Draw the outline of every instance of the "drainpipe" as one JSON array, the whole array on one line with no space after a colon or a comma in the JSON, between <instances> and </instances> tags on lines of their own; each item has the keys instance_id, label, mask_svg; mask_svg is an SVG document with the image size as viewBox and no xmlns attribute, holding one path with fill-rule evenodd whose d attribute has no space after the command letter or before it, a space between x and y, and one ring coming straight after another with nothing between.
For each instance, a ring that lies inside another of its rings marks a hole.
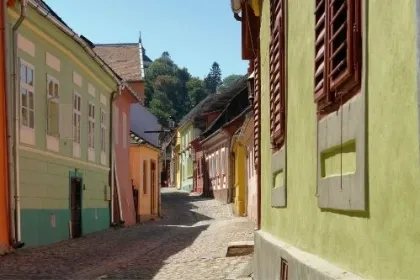
<instances>
[{"instance_id":1,"label":"drainpipe","mask_svg":"<svg viewBox=\"0 0 420 280\"><path fill-rule=\"evenodd\" d=\"M14 192L11 190L11 195L14 200L15 206L15 210L12 214L12 221L14 222L13 233L14 241L12 245L13 248L20 248L24 246L24 244L21 240L21 224L20 201L19 194L20 196L19 155L19 151L18 147L19 143L20 125L19 118L20 120L20 101L19 84L18 68L19 62L17 54L17 41L18 29L26 17L27 13L27 0L21 0L20 17L14 25L12 29L12 69L12 76L13 80L12 87L12 100L14 111L13 113L14 117L14 128L13 135L14 133L13 150L13 168L12 168L14 183Z\"/></svg>"},{"instance_id":2,"label":"drainpipe","mask_svg":"<svg viewBox=\"0 0 420 280\"><path fill-rule=\"evenodd\" d=\"M114 109L113 103L120 89L119 85L117 91L115 91L111 93L110 107L110 111L109 140L110 146L109 153L111 177L110 182L111 180L111 201L110 205L111 213L111 225L114 224L114 203L113 205L114 197L114 187L115 181L114 172L114 158L113 154L114 138L113 129L114 131L113 122L113 118L114 120L113 113L114 115L113 107Z\"/></svg>"}]
</instances>

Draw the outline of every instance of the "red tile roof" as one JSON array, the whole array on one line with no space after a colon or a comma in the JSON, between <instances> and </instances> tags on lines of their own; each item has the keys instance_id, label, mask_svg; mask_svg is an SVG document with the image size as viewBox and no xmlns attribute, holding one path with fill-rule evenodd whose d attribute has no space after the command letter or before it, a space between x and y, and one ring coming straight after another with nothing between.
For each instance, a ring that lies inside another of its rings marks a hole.
<instances>
[{"instance_id":1,"label":"red tile roof","mask_svg":"<svg viewBox=\"0 0 420 280\"><path fill-rule=\"evenodd\" d=\"M140 58L140 48L139 44L135 43L129 44L99 44L95 45L94 51L125 81L137 81L142 80L142 72Z\"/></svg>"}]
</instances>

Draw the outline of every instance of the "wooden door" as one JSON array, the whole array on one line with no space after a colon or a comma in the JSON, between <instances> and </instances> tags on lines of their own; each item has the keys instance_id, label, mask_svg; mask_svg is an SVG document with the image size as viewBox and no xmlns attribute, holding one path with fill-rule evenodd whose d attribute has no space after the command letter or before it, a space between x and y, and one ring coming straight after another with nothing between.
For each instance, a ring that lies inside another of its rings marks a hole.
<instances>
[{"instance_id":1,"label":"wooden door","mask_svg":"<svg viewBox=\"0 0 420 280\"><path fill-rule=\"evenodd\" d=\"M72 178L71 181L71 196L70 200L71 214L71 222L72 238L77 238L81 236L82 234L82 183L81 178Z\"/></svg>"}]
</instances>

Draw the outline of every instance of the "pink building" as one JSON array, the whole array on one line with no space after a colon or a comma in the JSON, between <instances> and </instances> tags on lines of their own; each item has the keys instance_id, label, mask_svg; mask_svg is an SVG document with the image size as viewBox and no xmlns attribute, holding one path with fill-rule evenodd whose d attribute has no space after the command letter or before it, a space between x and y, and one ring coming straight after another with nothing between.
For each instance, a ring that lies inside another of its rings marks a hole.
<instances>
[{"instance_id":1,"label":"pink building","mask_svg":"<svg viewBox=\"0 0 420 280\"><path fill-rule=\"evenodd\" d=\"M126 226L130 226L136 224L137 209L135 205L130 169L130 105L137 102L144 105L144 65L151 60L145 56L145 52L139 39L139 43L119 44L101 44L95 45L94 51L129 85L121 90L120 94L113 99L113 112L112 133L113 141L112 186L113 190L112 205L112 222L116 224L122 223Z\"/></svg>"}]
</instances>

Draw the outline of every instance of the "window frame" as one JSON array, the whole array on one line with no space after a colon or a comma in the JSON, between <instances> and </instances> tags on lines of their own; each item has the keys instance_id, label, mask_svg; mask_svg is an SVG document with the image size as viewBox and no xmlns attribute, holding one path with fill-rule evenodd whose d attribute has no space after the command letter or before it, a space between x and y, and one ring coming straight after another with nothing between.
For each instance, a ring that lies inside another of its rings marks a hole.
<instances>
[{"instance_id":1,"label":"window frame","mask_svg":"<svg viewBox=\"0 0 420 280\"><path fill-rule=\"evenodd\" d=\"M82 113L82 98L80 94L75 91L73 93L73 114L72 118L73 132L73 142L80 145L81 143L81 135L82 129L81 131ZM75 98L80 100L80 103L76 103L80 106L76 106L79 108L75 108ZM74 126L75 124L75 117L78 116L77 120L76 121L76 126ZM75 132L77 132L76 135L75 134L74 136Z\"/></svg>"},{"instance_id":2,"label":"window frame","mask_svg":"<svg viewBox=\"0 0 420 280\"><path fill-rule=\"evenodd\" d=\"M96 110L95 105L93 102L89 101L88 104L88 147L90 149L95 149L95 108ZM93 107L93 116L91 116L92 109Z\"/></svg>"},{"instance_id":3,"label":"window frame","mask_svg":"<svg viewBox=\"0 0 420 280\"><path fill-rule=\"evenodd\" d=\"M107 114L106 112L102 107L100 110L100 117L101 129L101 133L100 137L101 145L100 143L101 152L105 153L106 151L106 130L107 132L106 119Z\"/></svg>"},{"instance_id":4,"label":"window frame","mask_svg":"<svg viewBox=\"0 0 420 280\"><path fill-rule=\"evenodd\" d=\"M329 114L338 110L344 104L361 90L362 54L361 8L361 0L345 0L344 4L338 9L339 13L345 10L347 24L345 32L345 44L343 39L338 47L333 47L333 40L339 36L333 35L334 21L338 18L336 13L333 17L334 9L330 4L332 0L315 0L315 26L314 30L315 36L314 47L315 51L314 66L314 100L317 105L317 110L318 118L320 119ZM345 48L345 59L341 60L346 62L346 68L337 78L331 77L334 74L332 57L336 55L340 52L341 48ZM323 63L324 67L322 73L323 77L322 86L318 88L318 83L316 81L318 54L323 54ZM325 20L321 21L322 17L317 14L319 12L324 13ZM324 30L324 40L317 38L321 38L322 30ZM318 30L319 26L321 29L320 33ZM318 22L323 22L323 24L318 24ZM325 6L322 12L322 6Z\"/></svg>"},{"instance_id":5,"label":"window frame","mask_svg":"<svg viewBox=\"0 0 420 280\"><path fill-rule=\"evenodd\" d=\"M35 130L36 127L35 120L35 67L31 64L20 58L20 63L19 82L20 86L19 90L20 106L20 110L19 114L20 118L20 127L27 129ZM26 68L26 74L28 69L32 70L32 85L28 84L26 79L27 77L25 74L25 81L22 80L22 66ZM27 113L27 125L24 125L22 121L23 120L23 116L22 112L24 108ZM27 93L27 102L25 107L23 104L23 99L22 90L25 90ZM30 103L29 92L33 93L32 94L32 102L33 108L30 108ZM32 112L33 118L33 127L30 126L31 121L30 118L30 112Z\"/></svg>"},{"instance_id":6,"label":"window frame","mask_svg":"<svg viewBox=\"0 0 420 280\"><path fill-rule=\"evenodd\" d=\"M60 123L60 83L58 79L47 73L47 125L46 134L51 137L58 138L60 137L60 128L61 130ZM54 135L49 131L50 127L50 118L51 120L50 113L50 108L49 106L50 102L57 104L57 111L58 109L57 118L57 135ZM57 96L53 95L50 95L49 88L49 83L53 81L53 87L53 91L55 91L55 87L54 86L57 85L58 89L58 91Z\"/></svg>"}]
</instances>

